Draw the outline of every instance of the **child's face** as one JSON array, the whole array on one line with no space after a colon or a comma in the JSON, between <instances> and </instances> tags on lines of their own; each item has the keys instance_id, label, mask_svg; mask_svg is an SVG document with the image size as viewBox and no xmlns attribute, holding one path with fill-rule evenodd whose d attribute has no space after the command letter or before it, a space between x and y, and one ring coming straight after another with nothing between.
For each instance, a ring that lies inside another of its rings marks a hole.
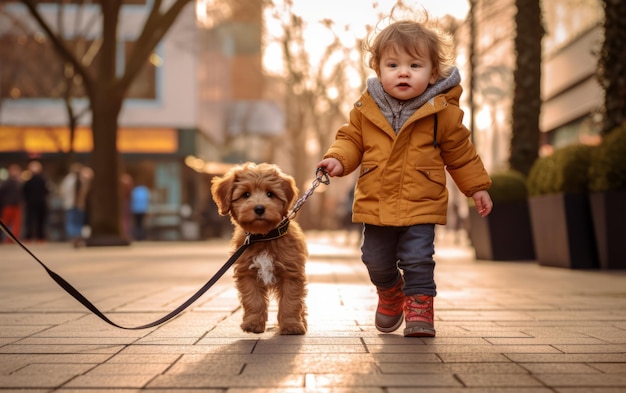
<instances>
[{"instance_id":1,"label":"child's face","mask_svg":"<svg viewBox=\"0 0 626 393\"><path fill-rule=\"evenodd\" d=\"M410 54L399 48L390 47L383 52L379 66L379 78L385 91L393 97L399 100L407 100L419 96L425 91L429 84L436 82L437 76L433 69L431 58L418 56L414 54Z\"/></svg>"}]
</instances>

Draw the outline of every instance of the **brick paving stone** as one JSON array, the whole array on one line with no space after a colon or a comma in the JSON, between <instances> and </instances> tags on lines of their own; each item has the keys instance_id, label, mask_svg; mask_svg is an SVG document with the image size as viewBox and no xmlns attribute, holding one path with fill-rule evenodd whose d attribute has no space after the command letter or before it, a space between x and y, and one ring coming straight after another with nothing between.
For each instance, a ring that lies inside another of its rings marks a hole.
<instances>
[{"instance_id":1,"label":"brick paving stone","mask_svg":"<svg viewBox=\"0 0 626 393\"><path fill-rule=\"evenodd\" d=\"M235 376L241 374L243 370L248 368L249 364L244 361L231 360L227 360L219 362L215 362L208 360L200 360L196 362L177 362L169 366L163 373L165 375L199 374L202 375L224 375Z\"/></svg>"},{"instance_id":2,"label":"brick paving stone","mask_svg":"<svg viewBox=\"0 0 626 393\"><path fill-rule=\"evenodd\" d=\"M19 345L45 346L58 345L91 345L94 341L93 337L39 337L28 337L15 341L14 344ZM98 342L103 345L129 345L137 342L136 338L112 337L99 337Z\"/></svg>"},{"instance_id":3,"label":"brick paving stone","mask_svg":"<svg viewBox=\"0 0 626 393\"><path fill-rule=\"evenodd\" d=\"M379 345L484 345L489 344L489 341L482 337L440 337L438 336L433 338L425 337L424 338L414 337L409 339L399 336L394 336L392 340L390 336L382 336L380 337L369 337L363 338L363 342L368 346Z\"/></svg>"},{"instance_id":4,"label":"brick paving stone","mask_svg":"<svg viewBox=\"0 0 626 393\"><path fill-rule=\"evenodd\" d=\"M372 358L379 364L392 363L405 363L410 365L414 364L435 363L442 363L441 357L437 354L426 354L404 353L386 354L380 353L378 354L371 354Z\"/></svg>"},{"instance_id":5,"label":"brick paving stone","mask_svg":"<svg viewBox=\"0 0 626 393\"><path fill-rule=\"evenodd\" d=\"M76 377L63 385L65 387L87 389L97 388L105 386L109 388L128 389L138 389L143 387L153 379L154 375L139 374L131 375L122 374L102 375L85 374Z\"/></svg>"},{"instance_id":6,"label":"brick paving stone","mask_svg":"<svg viewBox=\"0 0 626 393\"><path fill-rule=\"evenodd\" d=\"M108 359L104 362L100 362L105 364L114 363L121 363L125 364L129 363L142 363L146 364L157 363L165 363L172 364L177 361L181 359L181 354L120 354L118 353Z\"/></svg>"},{"instance_id":7,"label":"brick paving stone","mask_svg":"<svg viewBox=\"0 0 626 393\"><path fill-rule=\"evenodd\" d=\"M595 363L589 366L595 369L599 370L604 373L617 373L626 374L626 363Z\"/></svg>"},{"instance_id":8,"label":"brick paving stone","mask_svg":"<svg viewBox=\"0 0 626 393\"><path fill-rule=\"evenodd\" d=\"M311 362L307 364L295 362L291 360L269 364L257 363L248 363L243 370L242 374L263 374L269 371L276 373L322 374L344 373L353 375L379 373L379 365L373 361L367 362Z\"/></svg>"},{"instance_id":9,"label":"brick paving stone","mask_svg":"<svg viewBox=\"0 0 626 393\"><path fill-rule=\"evenodd\" d=\"M552 328L567 331L572 328L577 327L587 327L592 328L605 326L605 322L601 320L570 320L566 322L547 319L541 319L543 320L526 321L522 322L516 321L499 321L498 326L510 326L523 327L525 331L529 328Z\"/></svg>"},{"instance_id":10,"label":"brick paving stone","mask_svg":"<svg viewBox=\"0 0 626 393\"><path fill-rule=\"evenodd\" d=\"M480 353L466 352L464 353L437 353L436 356L446 363L479 363L506 362L512 362L509 358L503 354L499 353Z\"/></svg>"},{"instance_id":11,"label":"brick paving stone","mask_svg":"<svg viewBox=\"0 0 626 393\"><path fill-rule=\"evenodd\" d=\"M513 374L491 373L474 373L462 374L460 373L455 375L462 382L464 386L473 387L518 387L522 386L539 387L544 386L533 375L518 373Z\"/></svg>"},{"instance_id":12,"label":"brick paving stone","mask_svg":"<svg viewBox=\"0 0 626 393\"><path fill-rule=\"evenodd\" d=\"M588 345L596 344L601 345L607 343L597 338L587 337L561 337L555 336L553 337L536 337L516 338L486 337L485 341L495 345L560 345L565 344ZM562 349L558 346L557 349Z\"/></svg>"},{"instance_id":13,"label":"brick paving stone","mask_svg":"<svg viewBox=\"0 0 626 393\"><path fill-rule=\"evenodd\" d=\"M519 365L533 374L568 374L566 373L575 374L589 374L597 372L600 373L600 370L583 363L523 363Z\"/></svg>"},{"instance_id":14,"label":"brick paving stone","mask_svg":"<svg viewBox=\"0 0 626 393\"><path fill-rule=\"evenodd\" d=\"M116 353L124 347L117 345L96 344L88 345L60 345L56 344L48 345L30 345L11 344L0 347L0 354L35 354L39 353L44 354L60 354L64 353L68 354L83 353L97 353L111 354Z\"/></svg>"},{"instance_id":15,"label":"brick paving stone","mask_svg":"<svg viewBox=\"0 0 626 393\"><path fill-rule=\"evenodd\" d=\"M20 364L43 363L65 364L84 363L92 363L97 364L105 362L111 358L111 354L78 354L73 354L0 354L0 364Z\"/></svg>"},{"instance_id":16,"label":"brick paving stone","mask_svg":"<svg viewBox=\"0 0 626 393\"><path fill-rule=\"evenodd\" d=\"M521 363L539 362L542 363L587 363L591 364L596 363L622 363L626 362L626 354L623 353L619 354L606 353L596 354L591 353L579 354L533 354L516 353L512 354L506 354L507 358L514 362Z\"/></svg>"},{"instance_id":17,"label":"brick paving stone","mask_svg":"<svg viewBox=\"0 0 626 393\"><path fill-rule=\"evenodd\" d=\"M310 384L312 389L316 389L320 387L359 387L376 386L384 388L401 387L410 387L415 389L434 386L443 387L457 387L462 386L456 378L450 374L422 374L418 375L410 374L397 374L391 375L385 374L371 375L349 374L315 374Z\"/></svg>"},{"instance_id":18,"label":"brick paving stone","mask_svg":"<svg viewBox=\"0 0 626 393\"><path fill-rule=\"evenodd\" d=\"M0 346L3 346L14 342L20 339L18 338L0 338Z\"/></svg>"},{"instance_id":19,"label":"brick paving stone","mask_svg":"<svg viewBox=\"0 0 626 393\"><path fill-rule=\"evenodd\" d=\"M165 372L171 365L167 363L148 363L150 364L142 363L105 363L91 369L85 374L90 375L133 375L140 374L157 375Z\"/></svg>"},{"instance_id":20,"label":"brick paving stone","mask_svg":"<svg viewBox=\"0 0 626 393\"><path fill-rule=\"evenodd\" d=\"M125 354L188 354L192 353L209 354L217 352L224 353L241 353L243 354L250 353L254 347L254 343L246 342L245 343L218 345L135 345L124 348L120 353Z\"/></svg>"},{"instance_id":21,"label":"brick paving stone","mask_svg":"<svg viewBox=\"0 0 626 393\"><path fill-rule=\"evenodd\" d=\"M133 388L129 389L125 388L112 388L108 389L104 388L90 388L87 390L84 388L67 388L63 388L56 391L62 393L139 393L137 392L146 393L199 393L199 389L177 389L173 390L165 389ZM202 389L201 393L224 393L224 389ZM28 393L40 393L38 392L34 392L29 390Z\"/></svg>"},{"instance_id":22,"label":"brick paving stone","mask_svg":"<svg viewBox=\"0 0 626 393\"><path fill-rule=\"evenodd\" d=\"M34 326L16 324L18 325L6 325L0 326L0 335L3 339L3 343L8 343L10 338L21 338L25 336L37 333L46 329L40 325L32 325Z\"/></svg>"},{"instance_id":23,"label":"brick paving stone","mask_svg":"<svg viewBox=\"0 0 626 393\"><path fill-rule=\"evenodd\" d=\"M198 337L171 337L163 336L165 337L153 336L137 339L133 344L140 345L177 345L182 346L198 344Z\"/></svg>"},{"instance_id":24,"label":"brick paving stone","mask_svg":"<svg viewBox=\"0 0 626 393\"><path fill-rule=\"evenodd\" d=\"M595 373L591 374L562 374L536 374L535 377L547 386L560 387L620 387L626 390L626 375L622 374L599 374Z\"/></svg>"},{"instance_id":25,"label":"brick paving stone","mask_svg":"<svg viewBox=\"0 0 626 393\"><path fill-rule=\"evenodd\" d=\"M430 363L401 363L395 362L393 363L380 363L379 367L382 373L397 374L397 373L404 374L413 373L417 374L430 373L475 374L518 374L516 373L526 374L530 373L525 368L513 363L440 363L436 364Z\"/></svg>"},{"instance_id":26,"label":"brick paving stone","mask_svg":"<svg viewBox=\"0 0 626 393\"><path fill-rule=\"evenodd\" d=\"M171 375L167 374L158 376L151 381L147 387L164 389L183 388L195 388L199 389L212 388L216 388L227 389L232 387L259 388L279 388L304 387L304 375L300 374L272 374L268 373L260 376L257 374L232 376L189 374Z\"/></svg>"},{"instance_id":27,"label":"brick paving stone","mask_svg":"<svg viewBox=\"0 0 626 393\"><path fill-rule=\"evenodd\" d=\"M302 388L232 388L228 389L228 393L309 393L313 392L318 393L386 393L382 388L368 387L336 387L326 388L320 387L313 389L301 387Z\"/></svg>"},{"instance_id":28,"label":"brick paving stone","mask_svg":"<svg viewBox=\"0 0 626 393\"><path fill-rule=\"evenodd\" d=\"M3 389L18 391L16 390L33 389L53 389L64 384L72 379L73 376L59 374L53 375L19 375L12 374L8 375L0 375L0 387Z\"/></svg>"},{"instance_id":29,"label":"brick paving stone","mask_svg":"<svg viewBox=\"0 0 626 393\"><path fill-rule=\"evenodd\" d=\"M557 349L565 353L590 353L594 354L603 353L626 353L626 345L607 344L601 345L596 345L592 344L588 345L570 345L552 344Z\"/></svg>"},{"instance_id":30,"label":"brick paving stone","mask_svg":"<svg viewBox=\"0 0 626 393\"><path fill-rule=\"evenodd\" d=\"M583 388L559 388L555 389L556 392L561 393L624 393L625 390L623 388L607 387L585 387Z\"/></svg>"},{"instance_id":31,"label":"brick paving stone","mask_svg":"<svg viewBox=\"0 0 626 393\"><path fill-rule=\"evenodd\" d=\"M81 364L76 363L70 364L61 364L39 363L33 363L17 369L12 372L11 375L20 376L33 376L53 374L72 376L80 375L89 371L96 367L96 364L91 364L87 363Z\"/></svg>"},{"instance_id":32,"label":"brick paving stone","mask_svg":"<svg viewBox=\"0 0 626 393\"><path fill-rule=\"evenodd\" d=\"M497 387L492 388L486 387L479 387L477 388L467 387L461 388L420 388L418 393L554 393L554 390L546 387L513 387L509 388ZM392 388L387 390L388 393L415 393L415 390L410 388Z\"/></svg>"},{"instance_id":33,"label":"brick paving stone","mask_svg":"<svg viewBox=\"0 0 626 393\"><path fill-rule=\"evenodd\" d=\"M459 352L476 353L561 353L557 349L549 345L441 345L437 344L429 345L416 345L408 343L403 345L368 345L368 350L373 353L455 353Z\"/></svg>"},{"instance_id":34,"label":"brick paving stone","mask_svg":"<svg viewBox=\"0 0 626 393\"><path fill-rule=\"evenodd\" d=\"M347 353L366 353L368 349L363 345L328 345L324 344L312 345L260 345L255 347L254 352L259 354L272 353Z\"/></svg>"}]
</instances>

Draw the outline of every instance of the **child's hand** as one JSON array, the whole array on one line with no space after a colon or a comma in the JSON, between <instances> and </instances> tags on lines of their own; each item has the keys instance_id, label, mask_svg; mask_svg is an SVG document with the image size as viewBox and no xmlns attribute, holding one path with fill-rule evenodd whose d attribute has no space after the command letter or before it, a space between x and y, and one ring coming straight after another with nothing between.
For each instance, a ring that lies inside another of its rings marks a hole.
<instances>
[{"instance_id":1,"label":"child's hand","mask_svg":"<svg viewBox=\"0 0 626 393\"><path fill-rule=\"evenodd\" d=\"M342 175L344 170L343 166L340 161L334 158L326 158L321 161L317 166L325 169L329 176L333 177Z\"/></svg>"},{"instance_id":2,"label":"child's hand","mask_svg":"<svg viewBox=\"0 0 626 393\"><path fill-rule=\"evenodd\" d=\"M481 216L485 217L490 214L493 207L493 203L489 194L486 190L482 190L477 192L472 195L475 205L476 209Z\"/></svg>"}]
</instances>

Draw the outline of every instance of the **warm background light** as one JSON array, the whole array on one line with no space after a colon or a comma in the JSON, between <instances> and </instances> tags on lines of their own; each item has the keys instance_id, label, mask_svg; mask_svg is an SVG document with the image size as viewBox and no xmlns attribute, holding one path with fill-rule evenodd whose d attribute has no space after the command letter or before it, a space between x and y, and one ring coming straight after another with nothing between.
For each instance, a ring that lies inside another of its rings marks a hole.
<instances>
[{"instance_id":1,"label":"warm background light","mask_svg":"<svg viewBox=\"0 0 626 393\"><path fill-rule=\"evenodd\" d=\"M381 15L388 15L390 11L397 2L393 0L343 0L339 1L331 0L312 1L308 0L293 0L293 12L303 18L306 24L305 38L308 51L313 64L320 58L325 48L330 42L332 38L327 28L320 21L325 20L332 20L334 25L333 29L346 47L355 47L357 39L365 38L367 25L374 26L379 20ZM282 73L282 54L280 45L274 40L282 34L280 23L271 14L278 9L283 9L282 0L276 0L275 6L266 10L265 20L268 37L263 60L265 69L269 72L278 74ZM424 0L422 1L404 1L405 5L416 10L425 9L431 17L439 18L448 15L458 19L465 19L470 6L467 0Z\"/></svg>"}]
</instances>

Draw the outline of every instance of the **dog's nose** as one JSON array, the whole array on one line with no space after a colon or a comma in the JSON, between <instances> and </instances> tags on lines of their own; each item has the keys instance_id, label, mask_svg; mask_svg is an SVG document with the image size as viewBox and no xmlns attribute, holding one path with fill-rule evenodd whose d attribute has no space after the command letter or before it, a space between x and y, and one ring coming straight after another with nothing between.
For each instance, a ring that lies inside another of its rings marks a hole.
<instances>
[{"instance_id":1,"label":"dog's nose","mask_svg":"<svg viewBox=\"0 0 626 393\"><path fill-rule=\"evenodd\" d=\"M263 215L266 209L265 208L263 205L257 205L256 207L255 205L254 211L256 214L260 216Z\"/></svg>"}]
</instances>

